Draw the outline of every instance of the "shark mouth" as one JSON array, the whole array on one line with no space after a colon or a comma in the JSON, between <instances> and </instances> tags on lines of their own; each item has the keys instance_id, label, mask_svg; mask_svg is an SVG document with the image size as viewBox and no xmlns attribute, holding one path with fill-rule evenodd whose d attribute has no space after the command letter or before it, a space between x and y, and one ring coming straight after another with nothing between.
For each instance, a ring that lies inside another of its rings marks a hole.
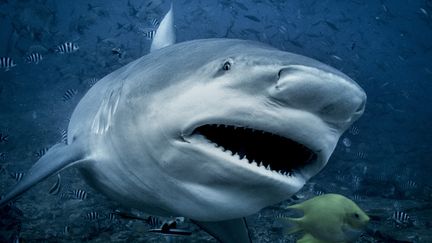
<instances>
[{"instance_id":1,"label":"shark mouth","mask_svg":"<svg viewBox=\"0 0 432 243\"><path fill-rule=\"evenodd\" d=\"M260 130L256 130L251 128L231 126L232 125L210 124L198 127L194 130L193 134L198 134L203 136L208 140L212 142L223 151L228 153L231 151L231 156L239 155L240 160L245 158L250 163L256 163L257 166L266 168L268 170L275 171L283 175L291 176L306 166L313 163L317 160L317 154L307 147L286 137Z\"/></svg>"}]
</instances>

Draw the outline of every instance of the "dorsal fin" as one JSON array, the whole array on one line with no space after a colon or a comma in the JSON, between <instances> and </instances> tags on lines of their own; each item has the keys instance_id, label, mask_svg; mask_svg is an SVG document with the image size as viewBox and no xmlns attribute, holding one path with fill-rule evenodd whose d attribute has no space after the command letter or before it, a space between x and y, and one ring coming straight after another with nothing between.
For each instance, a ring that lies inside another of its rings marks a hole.
<instances>
[{"instance_id":1,"label":"dorsal fin","mask_svg":"<svg viewBox=\"0 0 432 243\"><path fill-rule=\"evenodd\" d=\"M166 15L165 15L160 24L153 39L150 50L150 52L157 50L170 45L174 44L175 42L176 36L175 38L174 24L173 7L173 3L171 3L171 5L170 9Z\"/></svg>"}]
</instances>

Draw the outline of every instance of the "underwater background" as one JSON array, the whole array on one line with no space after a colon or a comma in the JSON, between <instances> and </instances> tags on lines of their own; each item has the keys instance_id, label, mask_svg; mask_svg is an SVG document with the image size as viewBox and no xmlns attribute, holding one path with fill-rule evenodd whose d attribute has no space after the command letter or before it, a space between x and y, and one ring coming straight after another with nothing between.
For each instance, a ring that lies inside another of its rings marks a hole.
<instances>
[{"instance_id":1,"label":"underwater background","mask_svg":"<svg viewBox=\"0 0 432 243\"><path fill-rule=\"evenodd\" d=\"M290 0L286 1L266 0L175 0L174 5L175 23L177 42L206 38L235 38L259 41L283 50L308 56L335 67L354 79L367 92L368 98L365 114L342 137L327 166L290 200L265 209L247 218L254 242L295 242L295 235L287 235L274 218L286 213L283 207L325 193L338 193L353 199L371 218L368 228L356 242L432 242L432 0L323 0ZM103 1L27 0L0 0L0 58L4 57L0 73L0 194L5 193L50 146L65 139L68 120L75 106L90 87L101 78L122 66L148 53L155 28L169 8L170 1L156 0ZM115 210L126 210L86 185L75 168L61 171L61 180L55 175L36 186L13 203L0 210L0 242L187 242L216 241L186 219L176 218L180 227L192 231L192 235L171 237L147 231L166 219L147 215L141 212L132 212L143 219L119 217ZM70 42L78 46L79 50L58 49ZM17 66L8 66L9 57ZM409 216L403 219L399 218L400 212Z\"/></svg>"}]
</instances>

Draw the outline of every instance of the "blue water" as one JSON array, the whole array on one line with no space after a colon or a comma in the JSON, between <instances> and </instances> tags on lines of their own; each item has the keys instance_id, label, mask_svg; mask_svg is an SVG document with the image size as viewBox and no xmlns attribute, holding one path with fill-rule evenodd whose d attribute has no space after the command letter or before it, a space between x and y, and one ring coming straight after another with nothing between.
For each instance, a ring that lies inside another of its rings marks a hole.
<instances>
[{"instance_id":1,"label":"blue water","mask_svg":"<svg viewBox=\"0 0 432 243\"><path fill-rule=\"evenodd\" d=\"M324 192L336 192L357 199L359 205L375 217L367 231L358 242L432 242L432 233L426 229L432 227L432 162L432 0L399 1L337 0L330 1L292 0L288 1L258 0L230 1L226 0L210 1L177 0L175 4L175 25L178 42L204 38L236 38L260 41L282 50L309 56L341 70L357 82L364 89L368 96L365 114L344 134L326 168L305 187L302 194L308 197ZM104 1L2 0L0 4L0 57L11 57L17 65L8 71L0 70L0 134L8 136L7 141L0 141L0 193L4 192L16 182L9 174L24 172L37 160L35 153L60 141L62 130L67 128L68 120L76 104L96 80L137 58L148 53L151 41L142 34L152 29L151 20L160 20L169 7L169 1L158 0L152 1ZM113 241L215 241L187 221L194 233L191 237L173 238L147 233L148 225L142 221L119 219L114 223L103 220L99 223L83 221L84 214L95 210L105 215L118 206L82 182L78 172L72 169L62 173L63 192L69 189L84 189L90 196L84 201L69 200L47 192L57 179L53 176L27 193L13 205L12 211L2 212L0 241L11 241L16 238L26 242ZM293 242L293 237L283 233L279 226L273 224L274 217L283 210L275 207L248 218L254 240L258 242ZM411 225L398 225L390 218L394 211L406 211L413 219ZM55 47L66 42L76 42L80 48L77 52L61 55L54 53ZM32 52L41 53L44 58L39 64L26 64L23 58ZM67 90L72 90L74 94L64 99ZM119 48L121 55L113 54L113 48ZM66 225L71 231L65 233Z\"/></svg>"}]
</instances>

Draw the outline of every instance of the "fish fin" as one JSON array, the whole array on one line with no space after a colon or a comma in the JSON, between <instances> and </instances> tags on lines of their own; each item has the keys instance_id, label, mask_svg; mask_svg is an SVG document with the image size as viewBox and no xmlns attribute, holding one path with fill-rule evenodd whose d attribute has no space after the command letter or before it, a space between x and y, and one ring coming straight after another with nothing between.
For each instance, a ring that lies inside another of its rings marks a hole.
<instances>
[{"instance_id":1,"label":"fish fin","mask_svg":"<svg viewBox=\"0 0 432 243\"><path fill-rule=\"evenodd\" d=\"M173 3L171 3L171 6L169 11L168 12L161 21L159 26L154 37L151 45L150 52L152 52L158 49L160 49L167 46L172 45L175 43L176 39L174 27Z\"/></svg>"},{"instance_id":2,"label":"fish fin","mask_svg":"<svg viewBox=\"0 0 432 243\"><path fill-rule=\"evenodd\" d=\"M248 228L245 218L240 218L236 219L222 221L212 222L204 222L192 220L192 222L198 225L202 229L214 237L219 241L223 243L229 243L233 242L240 243L248 243L252 242L251 239Z\"/></svg>"},{"instance_id":3,"label":"fish fin","mask_svg":"<svg viewBox=\"0 0 432 243\"><path fill-rule=\"evenodd\" d=\"M81 148L80 144L75 142L70 145L66 145L62 143L57 144L50 148L45 155L40 158L30 169L26 174L23 179L12 188L0 201L0 207L22 194L38 183L51 175L56 173L63 169L76 163L82 162L84 157L84 153Z\"/></svg>"},{"instance_id":4,"label":"fish fin","mask_svg":"<svg viewBox=\"0 0 432 243\"><path fill-rule=\"evenodd\" d=\"M320 240L312 236L311 234L307 233L303 235L303 237L297 240L296 243L330 243L332 242L324 241Z\"/></svg>"},{"instance_id":5,"label":"fish fin","mask_svg":"<svg viewBox=\"0 0 432 243\"><path fill-rule=\"evenodd\" d=\"M276 221L280 222L284 227L285 225L284 233L287 234L292 234L297 232L302 231L302 229L300 225L297 223L301 222L301 218L282 217L278 217L277 216Z\"/></svg>"}]
</instances>

